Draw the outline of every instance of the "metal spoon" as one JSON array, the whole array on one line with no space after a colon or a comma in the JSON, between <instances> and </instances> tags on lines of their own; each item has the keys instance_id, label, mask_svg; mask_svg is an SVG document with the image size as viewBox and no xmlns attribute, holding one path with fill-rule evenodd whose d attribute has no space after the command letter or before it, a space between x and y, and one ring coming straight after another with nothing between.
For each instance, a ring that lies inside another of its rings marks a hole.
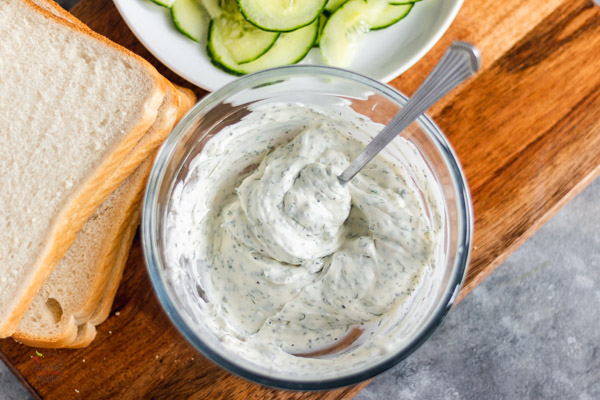
<instances>
[{"instance_id":1,"label":"metal spoon","mask_svg":"<svg viewBox=\"0 0 600 400\"><path fill-rule=\"evenodd\" d=\"M478 49L466 42L454 42L449 48L429 75L406 104L352 162L346 170L338 177L343 184L350 180L373 158L404 129L442 97L476 72L480 66L480 53Z\"/></svg>"}]
</instances>

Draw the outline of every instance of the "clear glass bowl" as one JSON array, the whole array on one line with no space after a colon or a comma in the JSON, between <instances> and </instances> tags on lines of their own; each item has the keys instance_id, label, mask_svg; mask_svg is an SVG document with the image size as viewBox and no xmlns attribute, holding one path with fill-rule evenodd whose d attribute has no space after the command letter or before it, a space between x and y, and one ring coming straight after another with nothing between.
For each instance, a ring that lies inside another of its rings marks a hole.
<instances>
[{"instance_id":1,"label":"clear glass bowl","mask_svg":"<svg viewBox=\"0 0 600 400\"><path fill-rule=\"evenodd\" d=\"M439 184L445 208L445 225L443 243L443 256L436 272L437 281L428 286L411 305L417 312L409 312L402 323L407 327L399 330L402 337L397 348L356 368L341 368L330 374L315 373L291 374L284 371L273 371L250 362L224 347L196 313L197 302L202 301L202 290L193 276L178 276L169 265L165 253L166 238L165 224L173 187L186 177L192 159L200 153L208 140L226 126L233 124L249 113L248 107L254 103L287 102L298 102L310 105L325 106L333 103L346 106L378 123L386 124L407 101L406 97L391 87L355 73L335 68L315 66L290 66L265 71L243 77L202 99L180 122L159 152L150 176L143 207L142 236L145 257L152 283L162 305L177 328L204 355L227 370L250 380L273 387L300 390L321 390L351 385L370 378L392 367L410 354L428 338L443 319L455 300L462 284L468 263L473 227L472 204L463 173L454 153L444 135L428 116L422 116L400 135L416 146Z\"/></svg>"}]
</instances>

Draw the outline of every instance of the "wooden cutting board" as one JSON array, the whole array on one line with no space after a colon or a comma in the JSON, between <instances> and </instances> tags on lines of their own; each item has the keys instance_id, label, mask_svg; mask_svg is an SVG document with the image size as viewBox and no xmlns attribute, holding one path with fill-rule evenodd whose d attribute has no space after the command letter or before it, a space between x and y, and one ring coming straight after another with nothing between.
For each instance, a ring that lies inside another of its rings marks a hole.
<instances>
[{"instance_id":1,"label":"wooden cutting board","mask_svg":"<svg viewBox=\"0 0 600 400\"><path fill-rule=\"evenodd\" d=\"M451 41L459 39L475 43L483 52L483 66L480 74L436 105L430 114L448 136L462 162L472 192L476 221L473 253L469 272L461 298L476 286L559 209L600 173L600 9L590 0L466 0L457 18L443 38L425 58L390 84L410 95ZM97 339L87 349L47 352L57 372L51 379L41 373L31 356L35 350L9 340L0 340L0 355L35 396L51 399L134 398L255 399L337 399L353 397L365 384L333 391L317 393L287 392L267 388L248 382L221 369L194 350L175 330L157 302L146 274L140 244L136 238L111 317L99 327ZM82 0L72 12L94 29L148 59L175 82L189 86L149 55L127 28L110 0Z\"/></svg>"}]
</instances>

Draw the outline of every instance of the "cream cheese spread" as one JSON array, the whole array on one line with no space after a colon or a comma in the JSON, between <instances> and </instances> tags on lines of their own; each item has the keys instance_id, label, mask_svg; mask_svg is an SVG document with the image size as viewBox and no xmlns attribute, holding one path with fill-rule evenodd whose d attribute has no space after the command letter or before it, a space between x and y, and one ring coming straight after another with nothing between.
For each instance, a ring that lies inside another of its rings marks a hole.
<instances>
[{"instance_id":1,"label":"cream cheese spread","mask_svg":"<svg viewBox=\"0 0 600 400\"><path fill-rule=\"evenodd\" d=\"M203 315L199 316L226 348L253 363L271 368L300 372L321 367L366 362L374 356L394 350L396 336L392 331L410 308L413 295L438 262L443 221L443 209L439 189L415 147L405 139L395 139L395 161L378 156L347 184L341 184L337 178L381 126L349 110L344 115L298 104L277 103L255 106L250 114L210 139L192 162L187 177L174 188L170 203L166 237L168 256L175 269L191 270L201 289Z\"/></svg>"}]
</instances>

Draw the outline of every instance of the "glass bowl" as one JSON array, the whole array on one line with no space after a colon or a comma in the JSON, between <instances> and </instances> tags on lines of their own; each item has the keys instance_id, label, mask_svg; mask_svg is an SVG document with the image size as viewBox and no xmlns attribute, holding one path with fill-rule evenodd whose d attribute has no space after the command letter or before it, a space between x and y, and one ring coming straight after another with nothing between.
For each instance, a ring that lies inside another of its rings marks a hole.
<instances>
[{"instance_id":1,"label":"glass bowl","mask_svg":"<svg viewBox=\"0 0 600 400\"><path fill-rule=\"evenodd\" d=\"M321 107L348 107L377 123L386 124L407 101L406 97L391 87L355 73L330 67L310 66L289 66L265 71L243 77L202 99L179 123L158 153L150 176L143 207L142 234L144 253L152 283L160 302L175 325L188 341L207 357L222 367L244 378L273 387L300 390L323 390L355 384L373 377L397 364L422 344L440 324L455 300L462 284L468 263L473 227L472 204L463 173L455 155L444 135L429 117L422 116L399 135L416 147L438 184L442 199L445 224L443 231L441 258L423 290L419 290L406 313L394 327L403 326L394 332L393 348L358 365L346 366L342 365L330 371L305 371L301 373L277 370L251 362L223 345L199 315L200 310L205 298L202 285L191 270L184 271L169 264L169 258L165 255L167 238L166 223L171 197L175 186L187 177L192 159L201 152L205 144L215 134L249 114L253 104L267 104L276 102L299 103ZM393 157L394 140L382 154L386 158Z\"/></svg>"}]
</instances>

